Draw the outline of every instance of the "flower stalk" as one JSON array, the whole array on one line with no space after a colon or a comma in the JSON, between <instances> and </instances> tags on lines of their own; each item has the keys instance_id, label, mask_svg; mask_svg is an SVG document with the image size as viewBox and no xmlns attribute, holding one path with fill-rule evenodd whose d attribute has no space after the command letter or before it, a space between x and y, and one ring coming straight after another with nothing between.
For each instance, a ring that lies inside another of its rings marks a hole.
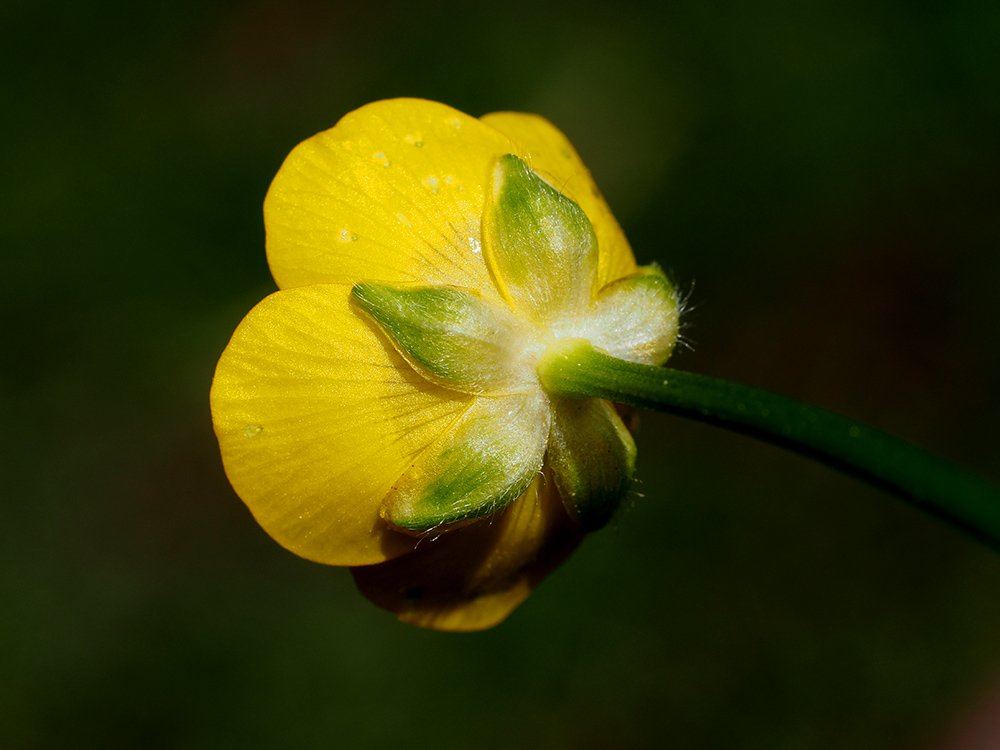
<instances>
[{"instance_id":1,"label":"flower stalk","mask_svg":"<svg viewBox=\"0 0 1000 750\"><path fill-rule=\"evenodd\" d=\"M1000 551L1000 491L988 482L903 440L859 422L805 403L744 384L673 369L623 361L597 350L585 340L569 339L555 343L538 362L538 374L544 388L551 394L571 398L600 398L686 417L746 434L810 457L839 470L872 483L969 533Z\"/></svg>"}]
</instances>

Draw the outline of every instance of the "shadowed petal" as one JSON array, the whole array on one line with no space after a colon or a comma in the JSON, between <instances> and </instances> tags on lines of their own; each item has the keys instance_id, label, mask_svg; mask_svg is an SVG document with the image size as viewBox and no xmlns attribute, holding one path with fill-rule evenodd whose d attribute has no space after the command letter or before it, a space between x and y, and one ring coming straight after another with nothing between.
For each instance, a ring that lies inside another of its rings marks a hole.
<instances>
[{"instance_id":1,"label":"shadowed petal","mask_svg":"<svg viewBox=\"0 0 1000 750\"><path fill-rule=\"evenodd\" d=\"M499 515L421 542L414 552L386 563L351 569L362 593L376 604L396 614L402 621L439 630L465 631L489 628L503 620L528 596L535 586L573 550L582 537L581 529L568 518L550 480L539 476L520 498Z\"/></svg>"}]
</instances>

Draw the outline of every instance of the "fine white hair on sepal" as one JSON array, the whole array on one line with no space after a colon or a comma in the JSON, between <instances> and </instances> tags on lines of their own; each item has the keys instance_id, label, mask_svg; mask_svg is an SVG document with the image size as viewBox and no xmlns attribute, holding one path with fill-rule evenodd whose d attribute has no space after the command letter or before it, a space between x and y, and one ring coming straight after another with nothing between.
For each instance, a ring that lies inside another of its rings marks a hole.
<instances>
[{"instance_id":1,"label":"fine white hair on sepal","mask_svg":"<svg viewBox=\"0 0 1000 750\"><path fill-rule=\"evenodd\" d=\"M678 324L675 348L682 348L688 351L694 351L695 345L693 338L688 335L691 329L695 327L695 323L691 316L697 308L693 300L696 281L692 279L683 294L678 297L677 302ZM668 278L674 284L674 279L672 274L667 274ZM673 288L678 289L676 283Z\"/></svg>"}]
</instances>

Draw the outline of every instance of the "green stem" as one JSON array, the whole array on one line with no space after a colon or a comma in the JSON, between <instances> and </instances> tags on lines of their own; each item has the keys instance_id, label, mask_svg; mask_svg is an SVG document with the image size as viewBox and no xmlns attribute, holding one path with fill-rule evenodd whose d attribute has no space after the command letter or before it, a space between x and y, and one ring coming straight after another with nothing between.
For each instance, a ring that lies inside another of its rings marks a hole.
<instances>
[{"instance_id":1,"label":"green stem","mask_svg":"<svg viewBox=\"0 0 1000 750\"><path fill-rule=\"evenodd\" d=\"M547 392L566 397L595 397L684 416L754 436L804 454L847 473L865 479L966 530L995 548L1000 549L1000 490L977 477L902 440L858 422L808 404L742 384L677 370L625 362L598 351L583 340L567 340L554 345L541 359L537 372Z\"/></svg>"}]
</instances>

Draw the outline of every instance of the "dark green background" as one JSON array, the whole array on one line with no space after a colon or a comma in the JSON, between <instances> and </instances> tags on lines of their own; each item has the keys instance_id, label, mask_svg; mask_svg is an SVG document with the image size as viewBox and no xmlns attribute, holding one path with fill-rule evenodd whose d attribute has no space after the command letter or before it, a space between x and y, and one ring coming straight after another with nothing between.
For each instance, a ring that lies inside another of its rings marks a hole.
<instances>
[{"instance_id":1,"label":"dark green background","mask_svg":"<svg viewBox=\"0 0 1000 750\"><path fill-rule=\"evenodd\" d=\"M264 259L261 203L269 181L291 146L369 100L398 95L433 97L476 115L501 108L541 112L565 129L589 163L643 262L660 261L689 293L686 339L673 365L774 389L865 419L1000 480L995 424L1000 423L997 286L1000 282L1000 3L670 2L661 10L619 2L554 6L533 0L497 4L284 2L54 3L7 1L0 10L3 321L3 535L0 541L0 747L198 747L679 748L944 748L1000 682L1000 557L889 497L799 458L733 435L656 414L644 417L639 436L641 480L620 519L592 539L499 629L477 635L445 635L403 626L359 597L345 571L309 564L278 548L254 523L225 481L210 426L208 392L215 361L242 315L273 288Z\"/></svg>"}]
</instances>

